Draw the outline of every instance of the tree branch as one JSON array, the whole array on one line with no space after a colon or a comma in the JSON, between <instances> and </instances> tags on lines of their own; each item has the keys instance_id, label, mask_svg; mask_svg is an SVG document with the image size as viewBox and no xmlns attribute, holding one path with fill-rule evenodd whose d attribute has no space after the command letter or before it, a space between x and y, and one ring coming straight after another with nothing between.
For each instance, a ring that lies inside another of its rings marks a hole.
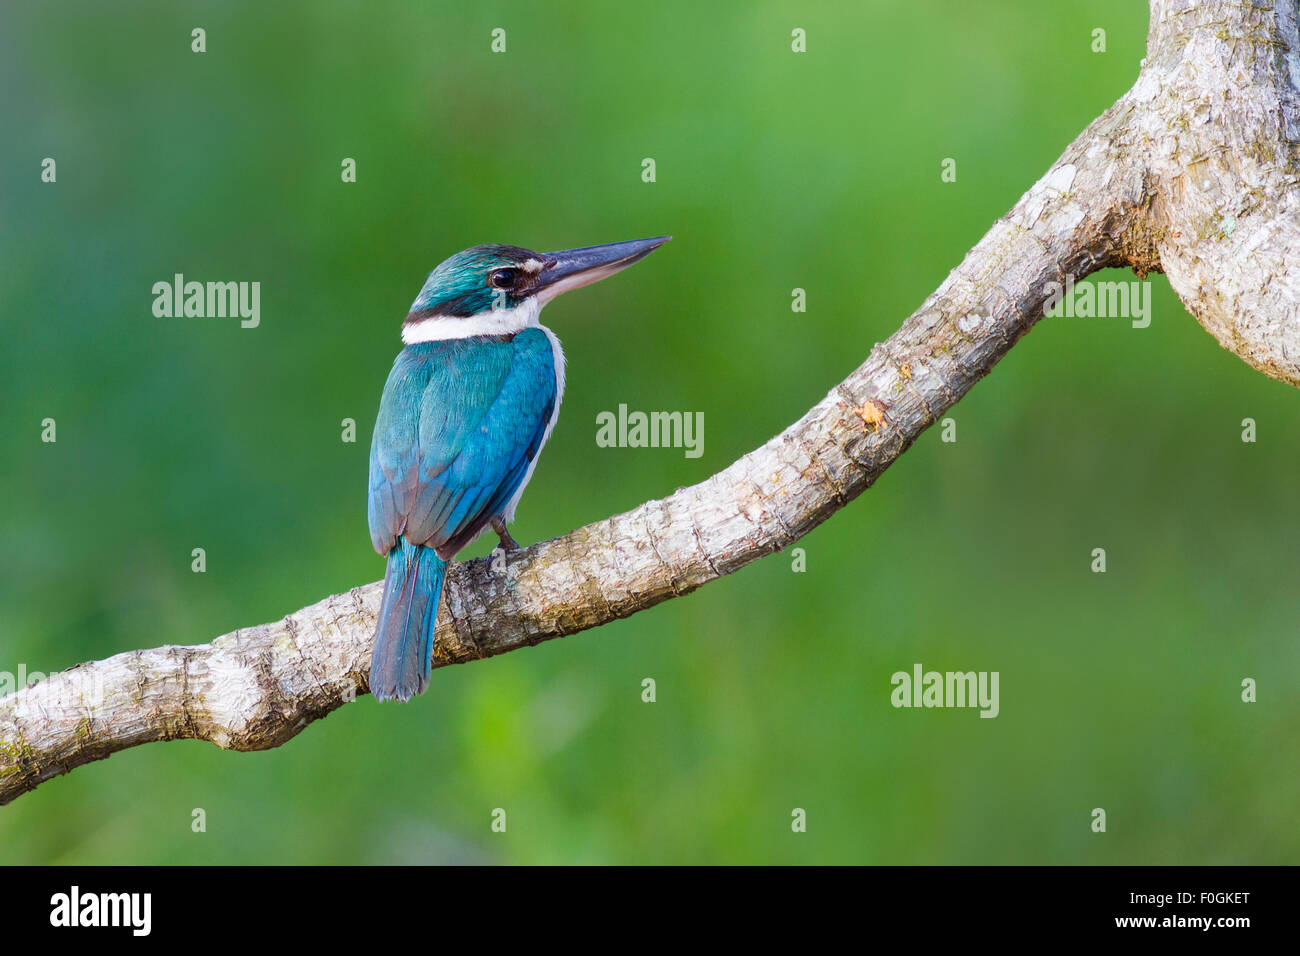
<instances>
[{"instance_id":1,"label":"tree branch","mask_svg":"<svg viewBox=\"0 0 1300 956\"><path fill-rule=\"evenodd\" d=\"M1030 329L1059 285L1107 266L1129 265L1141 274L1164 267L1185 305L1221 343L1267 374L1300 385L1300 289L1286 267L1300 261L1296 222L1297 30L1295 0L1255 4L1225 0L1153 0L1148 58L1133 89L1093 122L892 337L874 348L865 362L787 430L699 485L509 555L502 574L486 559L457 563L449 573L437 625L435 666L461 663L582 631L680 596L796 541L861 493ZM134 651L76 667L0 701L0 804L76 766L149 741L196 737L236 751L274 748L364 690L381 584L373 583L330 598L271 624L235 631L206 645Z\"/></svg>"}]
</instances>

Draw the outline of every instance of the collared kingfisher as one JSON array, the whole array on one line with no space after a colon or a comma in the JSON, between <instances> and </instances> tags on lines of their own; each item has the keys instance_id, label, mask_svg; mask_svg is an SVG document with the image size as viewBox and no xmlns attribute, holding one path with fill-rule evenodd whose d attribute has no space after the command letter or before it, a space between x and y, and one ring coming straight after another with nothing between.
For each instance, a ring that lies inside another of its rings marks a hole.
<instances>
[{"instance_id":1,"label":"collared kingfisher","mask_svg":"<svg viewBox=\"0 0 1300 956\"><path fill-rule=\"evenodd\" d=\"M370 450L368 520L373 546L388 559L369 680L375 698L407 700L426 689L431 670L434 625L447 564L490 526L506 550L518 547L507 528L557 419L565 382L565 359L556 335L538 320L543 306L561 293L603 279L640 260L671 237L657 237L543 254L508 245L481 245L452 256L432 270L401 327L403 343L383 391Z\"/></svg>"}]
</instances>

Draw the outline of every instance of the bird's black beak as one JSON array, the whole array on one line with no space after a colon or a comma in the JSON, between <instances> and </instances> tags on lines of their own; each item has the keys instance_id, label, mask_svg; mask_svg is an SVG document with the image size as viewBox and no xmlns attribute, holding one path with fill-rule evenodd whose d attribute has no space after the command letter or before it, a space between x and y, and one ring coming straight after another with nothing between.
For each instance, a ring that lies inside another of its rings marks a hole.
<instances>
[{"instance_id":1,"label":"bird's black beak","mask_svg":"<svg viewBox=\"0 0 1300 956\"><path fill-rule=\"evenodd\" d=\"M545 254L542 258L542 266L536 284L538 297L545 302L564 292L599 281L635 263L672 238L671 235L653 238L612 243Z\"/></svg>"}]
</instances>

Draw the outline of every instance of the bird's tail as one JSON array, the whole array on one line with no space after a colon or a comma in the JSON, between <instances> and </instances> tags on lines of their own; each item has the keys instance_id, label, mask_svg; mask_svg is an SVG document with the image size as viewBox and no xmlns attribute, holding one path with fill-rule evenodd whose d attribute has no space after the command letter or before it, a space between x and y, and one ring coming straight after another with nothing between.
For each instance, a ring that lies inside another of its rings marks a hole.
<instances>
[{"instance_id":1,"label":"bird's tail","mask_svg":"<svg viewBox=\"0 0 1300 956\"><path fill-rule=\"evenodd\" d=\"M405 701L424 691L429 680L435 621L447 562L438 557L433 548L413 545L401 537L389 554L369 679L371 694L378 700L395 699Z\"/></svg>"}]
</instances>

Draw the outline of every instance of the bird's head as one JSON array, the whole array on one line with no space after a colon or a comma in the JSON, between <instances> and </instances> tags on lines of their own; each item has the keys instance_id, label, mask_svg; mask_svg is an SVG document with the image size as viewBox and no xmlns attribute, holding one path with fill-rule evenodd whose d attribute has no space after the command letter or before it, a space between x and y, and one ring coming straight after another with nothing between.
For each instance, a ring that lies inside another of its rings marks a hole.
<instances>
[{"instance_id":1,"label":"bird's head","mask_svg":"<svg viewBox=\"0 0 1300 956\"><path fill-rule=\"evenodd\" d=\"M491 335L513 334L536 323L542 307L559 294L603 279L635 263L672 237L667 236L544 253L506 245L478 245L448 258L431 272L403 323L402 338L407 343Z\"/></svg>"}]
</instances>

